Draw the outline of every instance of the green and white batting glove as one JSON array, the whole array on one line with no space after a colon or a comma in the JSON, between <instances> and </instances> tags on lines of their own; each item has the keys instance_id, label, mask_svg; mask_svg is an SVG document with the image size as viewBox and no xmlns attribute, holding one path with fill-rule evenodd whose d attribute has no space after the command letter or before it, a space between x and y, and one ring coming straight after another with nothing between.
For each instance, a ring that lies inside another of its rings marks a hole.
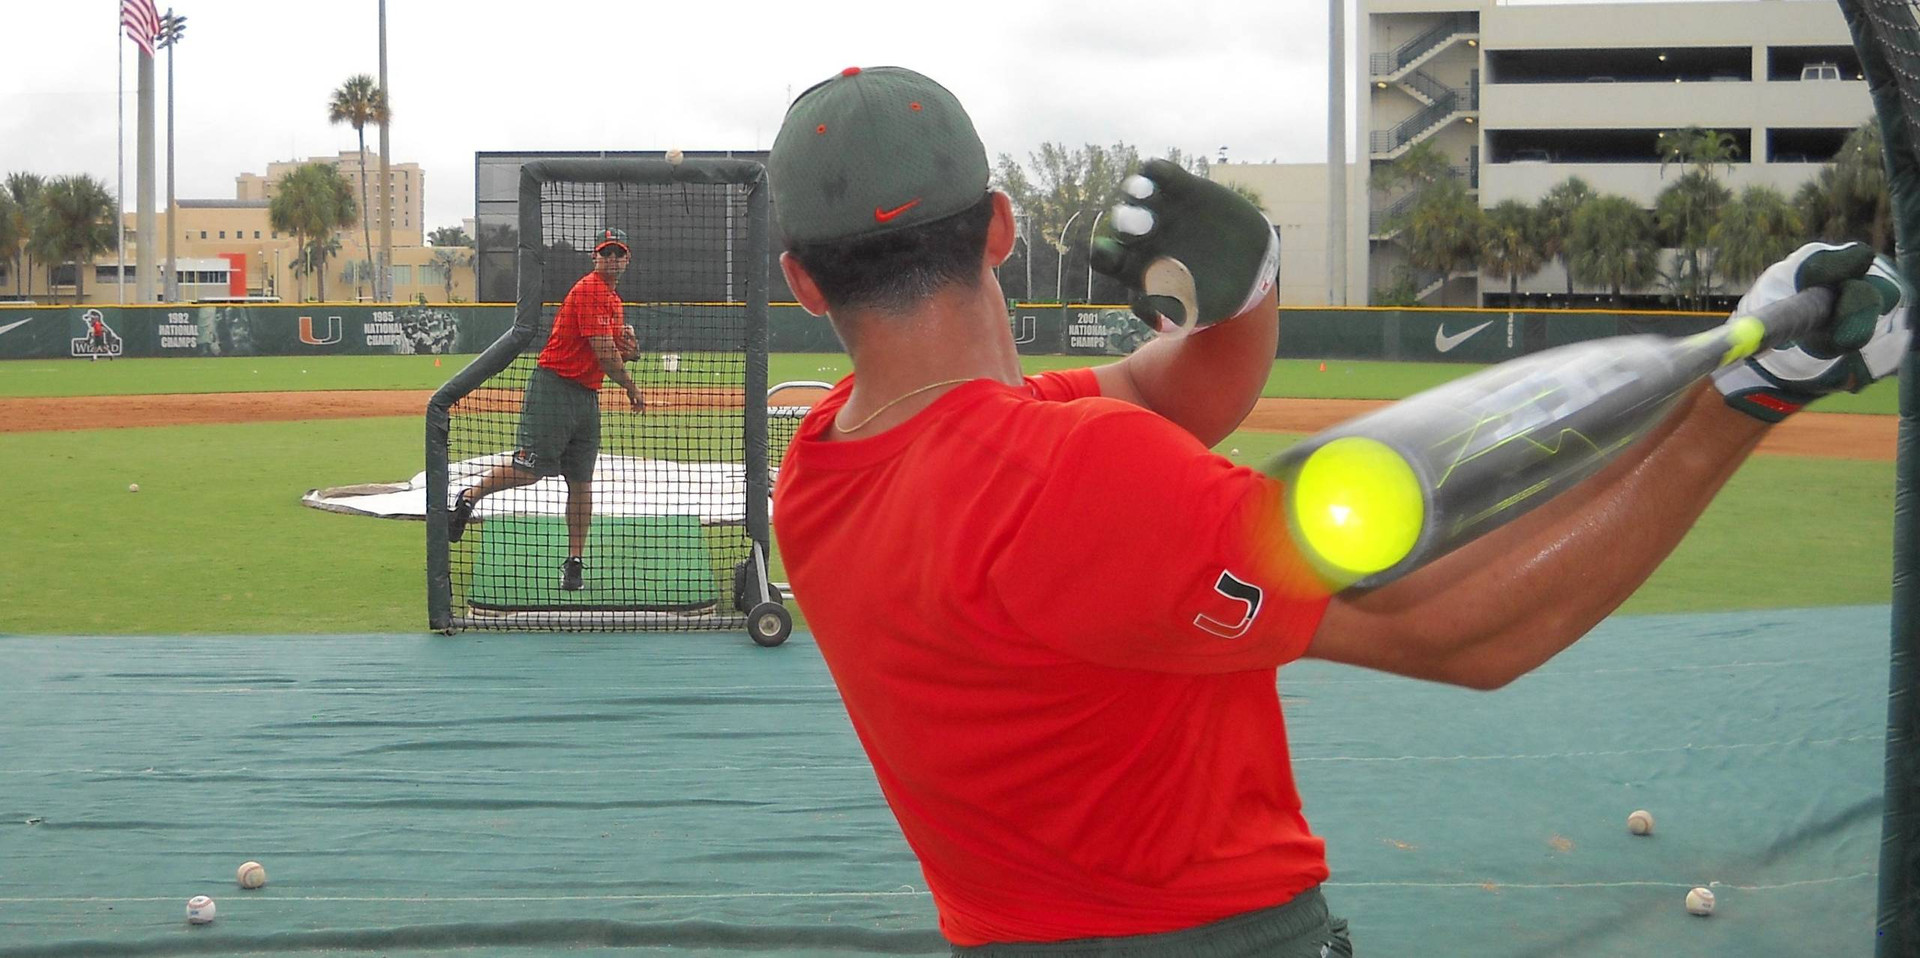
<instances>
[{"instance_id":1,"label":"green and white batting glove","mask_svg":"<svg viewBox=\"0 0 1920 958\"><path fill-rule=\"evenodd\" d=\"M1122 197L1108 219L1111 229L1093 241L1092 268L1123 283L1133 292L1132 307L1137 316L1160 332L1189 331L1237 316L1256 305L1275 285L1279 263L1279 239L1262 211L1229 188L1193 175L1168 160L1151 159L1121 184Z\"/></svg>"},{"instance_id":2,"label":"green and white batting glove","mask_svg":"<svg viewBox=\"0 0 1920 958\"><path fill-rule=\"evenodd\" d=\"M1819 332L1764 351L1715 371L1713 381L1730 406L1769 423L1779 422L1815 399L1836 391L1856 392L1896 371L1910 340L1909 309L1914 297L1889 260L1862 243L1809 243L1765 270L1737 305L1734 315L1744 315L1815 285L1833 287L1837 298L1831 319Z\"/></svg>"}]
</instances>

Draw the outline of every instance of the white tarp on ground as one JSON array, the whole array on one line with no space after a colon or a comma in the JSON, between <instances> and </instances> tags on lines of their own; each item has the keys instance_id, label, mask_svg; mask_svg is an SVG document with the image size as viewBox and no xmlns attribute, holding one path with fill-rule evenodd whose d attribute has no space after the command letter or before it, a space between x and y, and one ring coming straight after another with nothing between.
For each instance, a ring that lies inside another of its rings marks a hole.
<instances>
[{"instance_id":1,"label":"white tarp on ground","mask_svg":"<svg viewBox=\"0 0 1920 958\"><path fill-rule=\"evenodd\" d=\"M744 522L745 469L743 464L684 462L601 454L596 463L593 486L593 515L598 516L696 515L708 525ZM301 498L304 505L323 510L385 518L424 519L426 512L426 475L423 471L405 482L365 484L310 490ZM483 498L475 511L478 519L507 515L565 515L566 489L563 479L555 477ZM509 460L511 453L504 452L449 464L450 497L474 485L489 468Z\"/></svg>"}]
</instances>

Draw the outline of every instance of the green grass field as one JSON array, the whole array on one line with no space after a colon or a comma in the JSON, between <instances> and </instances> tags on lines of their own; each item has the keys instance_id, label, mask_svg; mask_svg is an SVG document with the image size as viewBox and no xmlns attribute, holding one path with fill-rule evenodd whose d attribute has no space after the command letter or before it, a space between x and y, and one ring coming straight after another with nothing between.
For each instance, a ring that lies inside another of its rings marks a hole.
<instances>
[{"instance_id":1,"label":"green grass field","mask_svg":"<svg viewBox=\"0 0 1920 958\"><path fill-rule=\"evenodd\" d=\"M406 418L0 434L0 488L6 494L10 574L0 578L0 634L356 633L426 631L423 524L345 516L303 508L299 498L308 488L409 478L422 468L423 422ZM1625 607L1627 613L1882 603L1890 597L1892 464L1770 457L1747 462L1671 559ZM434 369L431 357L343 357L320 360L269 358L0 363L0 396L53 396L306 389L432 389L446 379L453 363ZM1391 399L1468 371L1469 367L1347 363L1278 363L1268 394ZM776 355L771 380L840 378L847 366L838 354ZM1257 463L1295 438L1240 431L1218 447L1235 462ZM1889 383L1847 400L1875 409L1892 403ZM1083 357L1034 357L1028 370L1085 365Z\"/></svg>"},{"instance_id":2,"label":"green grass field","mask_svg":"<svg viewBox=\"0 0 1920 958\"><path fill-rule=\"evenodd\" d=\"M64 360L24 360L0 364L0 398L361 389L430 390L438 387L472 356L441 357L442 367L434 367L432 356L342 356L317 359L296 357L132 359L91 363ZM1373 362L1350 360L1287 360L1277 360L1262 395L1275 398L1399 399L1485 367L1470 364ZM774 354L770 359L769 384L799 380L836 381L852 370L848 357L839 353ZM1840 395L1821 400L1818 411L1881 414L1897 414L1897 386L1887 379L1856 395ZM1034 356L1021 359L1028 372L1103 364L1113 358L1076 356Z\"/></svg>"}]
</instances>

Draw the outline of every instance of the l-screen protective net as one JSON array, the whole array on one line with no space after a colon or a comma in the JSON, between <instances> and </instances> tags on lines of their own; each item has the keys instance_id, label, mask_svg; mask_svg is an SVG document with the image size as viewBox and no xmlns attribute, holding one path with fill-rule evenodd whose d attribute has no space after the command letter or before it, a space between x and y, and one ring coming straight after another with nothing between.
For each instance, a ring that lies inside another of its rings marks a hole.
<instances>
[{"instance_id":1,"label":"l-screen protective net","mask_svg":"<svg viewBox=\"0 0 1920 958\"><path fill-rule=\"evenodd\" d=\"M745 458L747 374L750 355L747 242L747 185L720 183L547 182L539 190L544 265L537 277L544 305L537 334L512 364L460 401L451 415L448 482L455 495L511 455L518 442L521 405L561 301L594 266L593 247L609 228L625 232L632 257L617 287L642 353L626 365L647 403L636 413L619 385L608 379L599 390L599 448L591 485L591 519L585 547L583 589L562 589L562 563L568 555L568 486L560 476L497 493L482 500L463 540L450 546L454 608L468 612L468 627L486 627L494 616L502 628L597 629L610 627L703 628L699 615L734 611L734 569L749 557Z\"/></svg>"}]
</instances>

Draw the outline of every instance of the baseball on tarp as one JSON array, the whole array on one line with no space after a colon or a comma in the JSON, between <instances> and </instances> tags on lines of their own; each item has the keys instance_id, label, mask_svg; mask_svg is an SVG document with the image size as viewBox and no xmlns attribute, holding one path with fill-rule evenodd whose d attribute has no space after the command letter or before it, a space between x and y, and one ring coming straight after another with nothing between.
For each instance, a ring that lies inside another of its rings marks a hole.
<instances>
[{"instance_id":1,"label":"baseball on tarp","mask_svg":"<svg viewBox=\"0 0 1920 958\"><path fill-rule=\"evenodd\" d=\"M1715 895L1710 889L1703 887L1696 887L1688 892L1685 899L1685 907L1689 914L1702 917L1709 916L1715 911Z\"/></svg>"},{"instance_id":2,"label":"baseball on tarp","mask_svg":"<svg viewBox=\"0 0 1920 958\"><path fill-rule=\"evenodd\" d=\"M188 922L192 924L209 924L215 920L216 908L214 901L210 897L202 895L191 898L187 904L186 915Z\"/></svg>"}]
</instances>

